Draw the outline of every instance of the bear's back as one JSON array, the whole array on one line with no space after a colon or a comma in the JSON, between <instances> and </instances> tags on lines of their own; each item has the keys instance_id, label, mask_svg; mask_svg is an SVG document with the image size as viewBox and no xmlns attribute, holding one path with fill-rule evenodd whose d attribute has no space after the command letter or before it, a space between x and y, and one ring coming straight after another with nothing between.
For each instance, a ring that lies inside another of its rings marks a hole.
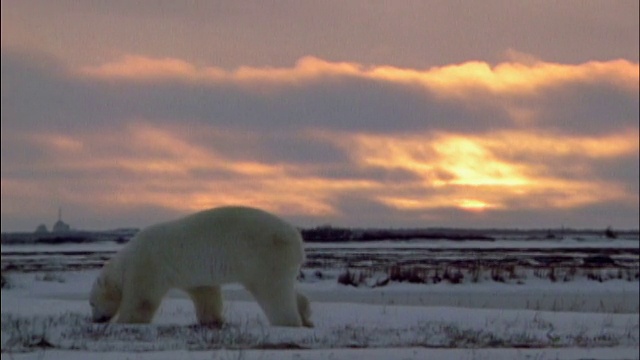
<instances>
[{"instance_id":1,"label":"bear's back","mask_svg":"<svg viewBox=\"0 0 640 360\"><path fill-rule=\"evenodd\" d=\"M270 213L255 208L235 206L227 206L201 211L185 217L177 221L179 223L178 227L185 227L198 232L202 232L206 234L214 233L223 234L230 234L244 236L250 239L255 238L263 238L266 232L274 236L280 236L284 239L293 239L299 234L297 230L287 223L278 217Z\"/></svg>"},{"instance_id":2,"label":"bear's back","mask_svg":"<svg viewBox=\"0 0 640 360\"><path fill-rule=\"evenodd\" d=\"M162 242L168 242L175 243L175 247L182 247L186 246L198 248L200 246L225 248L232 247L254 251L269 247L287 247L295 251L302 251L302 241L299 231L292 226L273 214L257 209L248 207L230 206L210 209L198 212L179 219L151 226L141 231L136 237L137 242L158 245Z\"/></svg>"},{"instance_id":3,"label":"bear's back","mask_svg":"<svg viewBox=\"0 0 640 360\"><path fill-rule=\"evenodd\" d=\"M254 278L260 274L264 275L266 270L275 267L285 269L299 267L305 258L302 240L299 231L278 217L258 209L243 207L223 207L199 212L180 219L155 225L141 231L129 245L132 256L141 259L147 259L147 263L160 269L169 264L176 272L169 282L178 283L200 284L213 278L216 282L226 282Z\"/></svg>"}]
</instances>

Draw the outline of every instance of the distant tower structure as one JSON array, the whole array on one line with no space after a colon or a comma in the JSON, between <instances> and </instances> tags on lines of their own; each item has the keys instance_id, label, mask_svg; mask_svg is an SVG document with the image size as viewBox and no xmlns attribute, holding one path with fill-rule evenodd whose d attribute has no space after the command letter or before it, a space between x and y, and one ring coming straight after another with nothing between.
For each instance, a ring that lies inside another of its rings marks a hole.
<instances>
[{"instance_id":1,"label":"distant tower structure","mask_svg":"<svg viewBox=\"0 0 640 360\"><path fill-rule=\"evenodd\" d=\"M69 232L70 230L70 225L69 225L62 221L62 215L61 208L59 208L58 211L58 220L53 226L52 232Z\"/></svg>"}]
</instances>

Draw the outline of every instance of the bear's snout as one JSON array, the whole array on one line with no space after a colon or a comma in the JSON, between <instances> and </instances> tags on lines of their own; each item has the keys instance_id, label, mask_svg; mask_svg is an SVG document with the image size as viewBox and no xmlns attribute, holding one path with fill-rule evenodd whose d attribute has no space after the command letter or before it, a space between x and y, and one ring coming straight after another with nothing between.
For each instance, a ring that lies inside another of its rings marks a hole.
<instances>
[{"instance_id":1,"label":"bear's snout","mask_svg":"<svg viewBox=\"0 0 640 360\"><path fill-rule=\"evenodd\" d=\"M107 316L101 316L99 317L94 317L93 320L94 323L105 323L109 321L110 321L111 317Z\"/></svg>"}]
</instances>

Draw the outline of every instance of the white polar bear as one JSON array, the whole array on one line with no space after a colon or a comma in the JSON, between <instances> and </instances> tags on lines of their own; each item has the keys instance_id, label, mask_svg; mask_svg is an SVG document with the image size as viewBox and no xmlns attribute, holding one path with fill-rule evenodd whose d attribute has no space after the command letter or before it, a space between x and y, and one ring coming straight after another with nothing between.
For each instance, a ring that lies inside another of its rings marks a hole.
<instances>
[{"instance_id":1,"label":"white polar bear","mask_svg":"<svg viewBox=\"0 0 640 360\"><path fill-rule=\"evenodd\" d=\"M118 323L149 323L167 291L172 288L182 289L188 293L194 304L198 321L202 324L219 324L223 322L220 284L239 282L254 296L273 326L312 326L308 299L295 291L294 287L300 266L305 256L301 236L298 230L272 214L257 209L242 207L223 207L196 213L183 218L149 227L140 232L112 259L105 265L92 287L90 298L94 322L108 322L119 312Z\"/></svg>"}]
</instances>

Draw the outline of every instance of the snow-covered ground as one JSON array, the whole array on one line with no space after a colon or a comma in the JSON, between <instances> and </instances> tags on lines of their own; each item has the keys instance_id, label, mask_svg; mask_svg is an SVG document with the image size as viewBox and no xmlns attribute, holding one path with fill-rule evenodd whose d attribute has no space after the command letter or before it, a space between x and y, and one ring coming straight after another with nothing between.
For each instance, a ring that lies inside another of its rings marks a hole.
<instances>
[{"instance_id":1,"label":"snow-covered ground","mask_svg":"<svg viewBox=\"0 0 640 360\"><path fill-rule=\"evenodd\" d=\"M257 305L239 285L224 286L226 325L220 329L197 327L191 303L183 293L173 290L165 299L152 325L128 326L113 324L92 324L89 320L88 292L98 269L83 269L78 271L7 273L10 287L2 289L2 359L328 359L586 359L637 359L640 345L639 309L640 300L638 280L612 279L602 282L579 278L566 282L552 282L534 277L524 279L520 284L489 281L428 284L391 283L383 287L355 287L340 285L335 278L307 279L299 287L312 301L314 329L295 329L270 327ZM101 250L116 250L118 246L102 245Z\"/></svg>"}]
</instances>

